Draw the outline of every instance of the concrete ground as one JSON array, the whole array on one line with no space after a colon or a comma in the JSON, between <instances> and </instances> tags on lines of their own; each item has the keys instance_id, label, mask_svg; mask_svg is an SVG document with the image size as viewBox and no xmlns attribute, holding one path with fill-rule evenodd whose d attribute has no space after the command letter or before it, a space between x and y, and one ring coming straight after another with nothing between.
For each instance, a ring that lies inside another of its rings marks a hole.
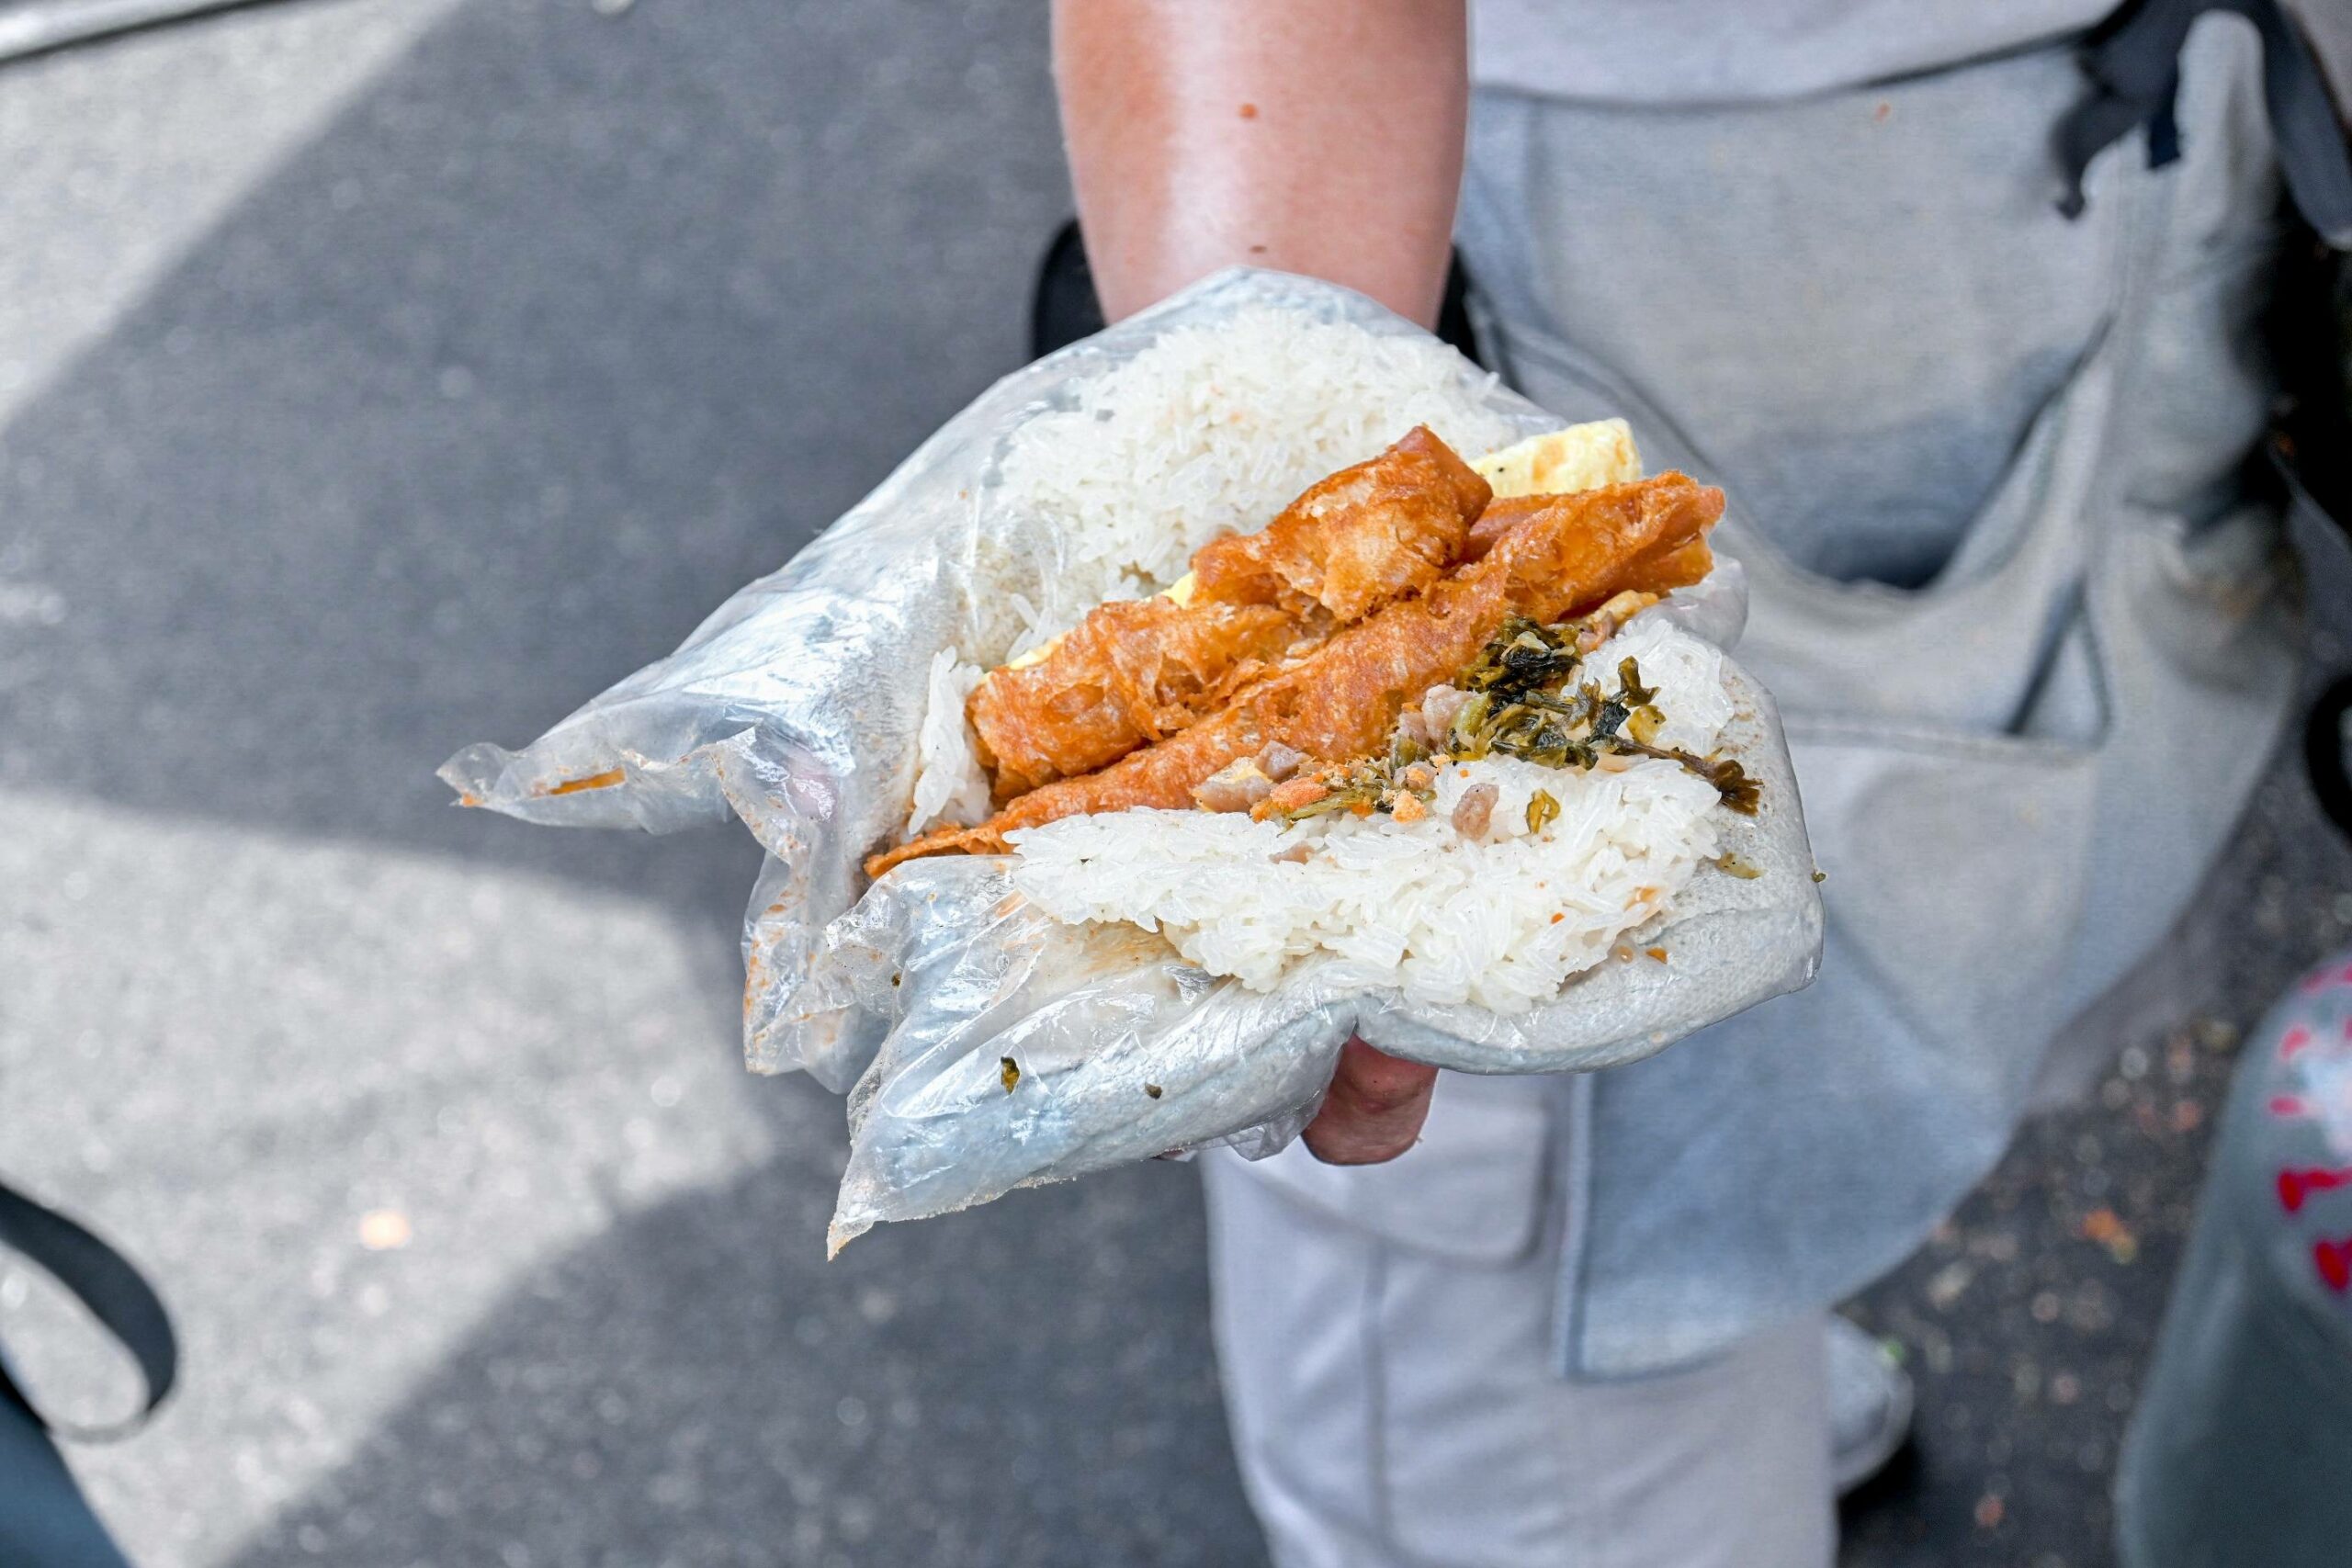
<instances>
[{"instance_id":1,"label":"concrete ground","mask_svg":"<svg viewBox=\"0 0 2352 1568\"><path fill-rule=\"evenodd\" d=\"M274 6L0 69L0 1169L124 1242L171 1297L187 1343L184 1390L141 1438L74 1456L99 1506L146 1565L1244 1564L1262 1560L1225 1446L1205 1336L1195 1189L1181 1167L1135 1168L869 1238L828 1267L820 1239L843 1145L839 1101L800 1080L753 1080L737 1066L734 928L752 863L738 833L660 840L529 829L451 810L430 769L466 740L526 739L578 699L671 646L734 585L778 562L1021 353L1029 266L1066 205L1036 6L1027 1L325 0ZM2036 1127L1967 1213L1857 1312L1909 1349L1926 1400L1919 1458L1849 1523L1851 1564L2104 1562L2107 1469L2178 1238L2228 1045L2294 967L2352 932L2351 877L2283 772L2174 957L2098 1026L2109 1073L2087 1104ZM0 1275L0 1331L40 1390L92 1411L128 1385L68 1333L70 1314L22 1269Z\"/></svg>"},{"instance_id":2,"label":"concrete ground","mask_svg":"<svg viewBox=\"0 0 2352 1568\"><path fill-rule=\"evenodd\" d=\"M1845 1560L1849 1568L2097 1568L2113 1562L2109 1496L2118 1449L2193 1215L2206 1155L2239 1046L2302 968L2352 941L2352 859L2318 818L2299 773L2276 768L2201 902L2163 950L2089 1023L2094 1081L2084 1099L2030 1122L2002 1165L1915 1257L1849 1311L1900 1350L1921 1389L1916 1450L1848 1508Z\"/></svg>"}]
</instances>

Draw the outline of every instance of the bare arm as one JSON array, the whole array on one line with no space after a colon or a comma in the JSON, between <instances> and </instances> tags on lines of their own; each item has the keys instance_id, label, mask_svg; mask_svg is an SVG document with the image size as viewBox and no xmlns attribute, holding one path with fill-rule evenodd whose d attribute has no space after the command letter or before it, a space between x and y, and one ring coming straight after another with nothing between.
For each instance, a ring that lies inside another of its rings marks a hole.
<instances>
[{"instance_id":1,"label":"bare arm","mask_svg":"<svg viewBox=\"0 0 2352 1568\"><path fill-rule=\"evenodd\" d=\"M1465 0L1054 0L1054 61L1069 162L1091 268L1108 316L1115 321L1224 266L1245 263L1323 277L1358 289L1426 325L1434 323L1442 290L1460 179L1467 99ZM1437 1070L1396 1060L1355 1040L1346 1046L1322 1111L1304 1134L1311 1152L1332 1163L1379 1163L1412 1146L1425 1120Z\"/></svg>"},{"instance_id":2,"label":"bare arm","mask_svg":"<svg viewBox=\"0 0 2352 1568\"><path fill-rule=\"evenodd\" d=\"M1223 266L1246 263L1319 276L1359 289L1427 325L1436 319L1459 186L1467 94L1465 0L1054 0L1055 66L1069 156L1091 263L1109 318L1120 318Z\"/></svg>"}]
</instances>

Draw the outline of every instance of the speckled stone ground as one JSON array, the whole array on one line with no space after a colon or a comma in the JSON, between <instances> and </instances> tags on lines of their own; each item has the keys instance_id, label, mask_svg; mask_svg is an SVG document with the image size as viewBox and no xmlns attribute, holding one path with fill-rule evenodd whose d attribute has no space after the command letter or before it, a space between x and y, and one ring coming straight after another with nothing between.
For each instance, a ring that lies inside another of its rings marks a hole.
<instances>
[{"instance_id":1,"label":"speckled stone ground","mask_svg":"<svg viewBox=\"0 0 2352 1568\"><path fill-rule=\"evenodd\" d=\"M2281 765L2263 792L2200 909L2097 1021L2104 1066L2086 1100L2031 1121L1996 1172L1920 1252L1850 1309L1855 1319L1900 1348L1921 1394L1916 1449L1849 1507L1844 1562L1855 1568L2095 1568L2112 1562L2110 1492L2119 1446L2192 1218L2211 1133L2243 1039L2301 969L2352 941L2352 858L2319 818L2294 768Z\"/></svg>"}]
</instances>

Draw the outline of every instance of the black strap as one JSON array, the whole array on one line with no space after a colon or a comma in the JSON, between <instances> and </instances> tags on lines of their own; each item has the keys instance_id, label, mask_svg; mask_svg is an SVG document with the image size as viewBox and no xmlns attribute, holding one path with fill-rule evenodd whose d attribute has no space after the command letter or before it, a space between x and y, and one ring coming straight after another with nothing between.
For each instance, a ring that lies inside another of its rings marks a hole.
<instances>
[{"instance_id":1,"label":"black strap","mask_svg":"<svg viewBox=\"0 0 2352 1568\"><path fill-rule=\"evenodd\" d=\"M2304 739L2306 762L2314 795L2323 809L2347 838L2352 838L2352 776L2347 776L2347 749L2352 749L2352 737L2346 734L2346 715L2352 712L2352 674L2335 680L2319 697L2307 718Z\"/></svg>"},{"instance_id":2,"label":"black strap","mask_svg":"<svg viewBox=\"0 0 2352 1568\"><path fill-rule=\"evenodd\" d=\"M119 1437L138 1428L170 1393L177 1372L177 1345L168 1314L157 1294L132 1265L86 1228L0 1184L0 1242L43 1268L77 1298L130 1354L144 1378L147 1397L139 1411L123 1421L96 1427L74 1427L50 1420L35 1406L0 1360L0 1398L19 1406L48 1430L85 1440Z\"/></svg>"},{"instance_id":3,"label":"black strap","mask_svg":"<svg viewBox=\"0 0 2352 1568\"><path fill-rule=\"evenodd\" d=\"M1032 302L1031 355L1035 359L1103 330L1106 321L1094 286L1078 220L1072 218L1057 231L1043 260ZM1485 366L1467 304L1470 284L1458 249L1450 261L1436 326L1437 336L1475 362Z\"/></svg>"},{"instance_id":4,"label":"black strap","mask_svg":"<svg viewBox=\"0 0 2352 1568\"><path fill-rule=\"evenodd\" d=\"M2162 166L2180 155L2175 103L2179 82L2178 56L2193 23L2208 10L2243 15L2258 29L2263 46L2265 98L2286 185L2306 222L2334 248L2352 250L2352 156L2319 62L2307 41L2276 0L2133 0L2093 34L2080 62L2091 89L2061 122L2054 140L2068 187L2058 206L2071 219L2085 210L2084 178L2092 158L2136 128L2148 127L2150 166Z\"/></svg>"}]
</instances>

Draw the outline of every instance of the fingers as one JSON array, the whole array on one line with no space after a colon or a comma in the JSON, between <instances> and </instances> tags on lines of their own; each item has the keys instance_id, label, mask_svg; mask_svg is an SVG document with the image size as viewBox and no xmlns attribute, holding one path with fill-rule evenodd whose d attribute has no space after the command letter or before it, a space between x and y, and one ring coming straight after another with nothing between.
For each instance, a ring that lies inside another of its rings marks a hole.
<instances>
[{"instance_id":1,"label":"fingers","mask_svg":"<svg viewBox=\"0 0 2352 1568\"><path fill-rule=\"evenodd\" d=\"M1338 1165L1374 1164L1393 1159L1416 1144L1428 1111L1438 1069L1388 1056L1356 1038L1346 1043L1323 1106L1302 1135L1310 1152L1324 1162Z\"/></svg>"}]
</instances>

